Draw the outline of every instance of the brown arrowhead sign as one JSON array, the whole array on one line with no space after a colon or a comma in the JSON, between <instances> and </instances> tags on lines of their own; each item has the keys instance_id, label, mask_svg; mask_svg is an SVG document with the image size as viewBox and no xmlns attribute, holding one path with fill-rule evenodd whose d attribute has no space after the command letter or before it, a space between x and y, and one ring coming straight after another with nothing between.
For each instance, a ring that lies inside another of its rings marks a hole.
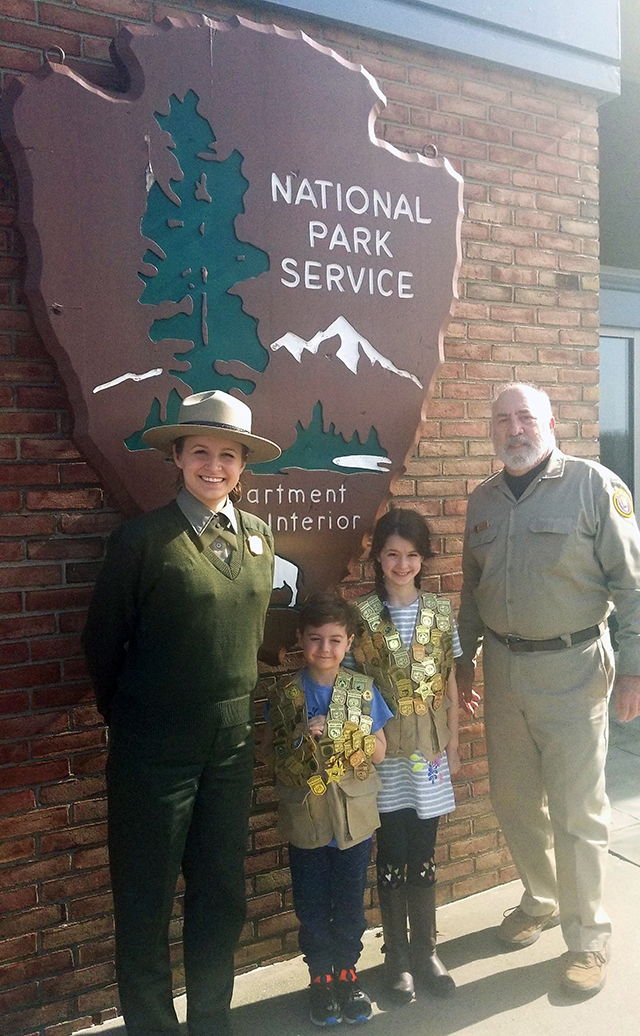
<instances>
[{"instance_id":1,"label":"brown arrowhead sign","mask_svg":"<svg viewBox=\"0 0 640 1036\"><path fill-rule=\"evenodd\" d=\"M28 249L27 291L41 333L58 362L74 409L78 444L126 509L145 509L165 503L173 493L173 471L158 453L145 448L140 433L149 426L175 420L182 396L219 387L246 399L253 409L255 431L281 444L281 460L256 467L243 478L246 506L272 524L279 558L276 579L283 603L295 604L298 593L339 581L379 512L417 439L424 405L441 359L441 337L450 313L460 256L461 181L446 160L403 153L374 136L374 121L385 100L369 74L303 35L235 18L225 24L190 16L153 26L122 29L113 51L129 78L126 94L107 93L80 78L62 63L47 63L38 74L12 82L2 103L1 128L20 178L20 218Z\"/></svg>"}]
</instances>

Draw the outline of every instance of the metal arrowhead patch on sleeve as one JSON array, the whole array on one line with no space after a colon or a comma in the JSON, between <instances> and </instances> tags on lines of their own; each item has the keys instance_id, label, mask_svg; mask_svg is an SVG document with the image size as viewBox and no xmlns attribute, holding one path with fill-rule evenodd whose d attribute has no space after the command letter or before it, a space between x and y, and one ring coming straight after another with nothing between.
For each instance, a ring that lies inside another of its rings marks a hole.
<instances>
[{"instance_id":1,"label":"metal arrowhead patch on sleeve","mask_svg":"<svg viewBox=\"0 0 640 1036\"><path fill-rule=\"evenodd\" d=\"M263 543L262 538L258 535L252 535L248 537L247 543L250 553L255 556L261 555L263 552Z\"/></svg>"},{"instance_id":2,"label":"metal arrowhead patch on sleeve","mask_svg":"<svg viewBox=\"0 0 640 1036\"><path fill-rule=\"evenodd\" d=\"M625 489L617 489L613 495L613 504L616 511L624 518L630 518L633 516L634 512L632 499L629 492Z\"/></svg>"}]
</instances>

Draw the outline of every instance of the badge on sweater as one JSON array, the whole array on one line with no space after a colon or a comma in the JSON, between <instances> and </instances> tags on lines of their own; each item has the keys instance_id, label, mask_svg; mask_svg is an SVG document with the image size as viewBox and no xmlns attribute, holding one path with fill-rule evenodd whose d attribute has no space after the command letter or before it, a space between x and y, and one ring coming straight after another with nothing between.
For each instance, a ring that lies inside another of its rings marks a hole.
<instances>
[{"instance_id":1,"label":"badge on sweater","mask_svg":"<svg viewBox=\"0 0 640 1036\"><path fill-rule=\"evenodd\" d=\"M257 556L263 554L263 543L262 538L258 535L252 535L248 537L247 543L249 551L253 556Z\"/></svg>"},{"instance_id":2,"label":"badge on sweater","mask_svg":"<svg viewBox=\"0 0 640 1036\"><path fill-rule=\"evenodd\" d=\"M624 489L617 489L613 495L613 504L615 509L622 517L629 518L633 516L633 504L630 494Z\"/></svg>"}]
</instances>

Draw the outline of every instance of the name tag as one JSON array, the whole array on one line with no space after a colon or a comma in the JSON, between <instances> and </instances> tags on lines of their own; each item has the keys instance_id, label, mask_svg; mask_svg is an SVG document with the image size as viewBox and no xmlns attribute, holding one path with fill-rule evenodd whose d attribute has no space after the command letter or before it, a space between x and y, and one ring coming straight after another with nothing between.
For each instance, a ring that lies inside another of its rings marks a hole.
<instances>
[{"instance_id":1,"label":"name tag","mask_svg":"<svg viewBox=\"0 0 640 1036\"><path fill-rule=\"evenodd\" d=\"M258 535L252 535L248 537L247 543L249 551L253 556L257 556L263 554L263 543L262 538Z\"/></svg>"}]
</instances>

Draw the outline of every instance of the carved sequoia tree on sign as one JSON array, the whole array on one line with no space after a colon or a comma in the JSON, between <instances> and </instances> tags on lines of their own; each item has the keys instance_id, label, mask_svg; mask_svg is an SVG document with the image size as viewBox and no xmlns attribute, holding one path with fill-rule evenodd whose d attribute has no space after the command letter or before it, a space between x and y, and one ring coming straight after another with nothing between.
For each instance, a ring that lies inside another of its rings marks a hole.
<instances>
[{"instance_id":1,"label":"carved sequoia tree on sign","mask_svg":"<svg viewBox=\"0 0 640 1036\"><path fill-rule=\"evenodd\" d=\"M245 504L273 526L285 600L340 579L384 504L417 438L425 404L441 358L441 340L456 289L462 182L446 160L402 153L374 136L374 121L385 100L370 75L303 35L235 18L224 24L189 16L150 27L123 28L113 46L130 79L126 94L106 94L58 63L8 87L0 112L1 128L20 178L20 218L29 253L27 290L40 331L60 366L75 412L77 442L127 510L147 509L171 498L173 479L170 467L140 440L144 428L175 419L180 398L216 386L246 399L254 412L254 428L283 446L280 461L256 467L245 476Z\"/></svg>"}]
</instances>

